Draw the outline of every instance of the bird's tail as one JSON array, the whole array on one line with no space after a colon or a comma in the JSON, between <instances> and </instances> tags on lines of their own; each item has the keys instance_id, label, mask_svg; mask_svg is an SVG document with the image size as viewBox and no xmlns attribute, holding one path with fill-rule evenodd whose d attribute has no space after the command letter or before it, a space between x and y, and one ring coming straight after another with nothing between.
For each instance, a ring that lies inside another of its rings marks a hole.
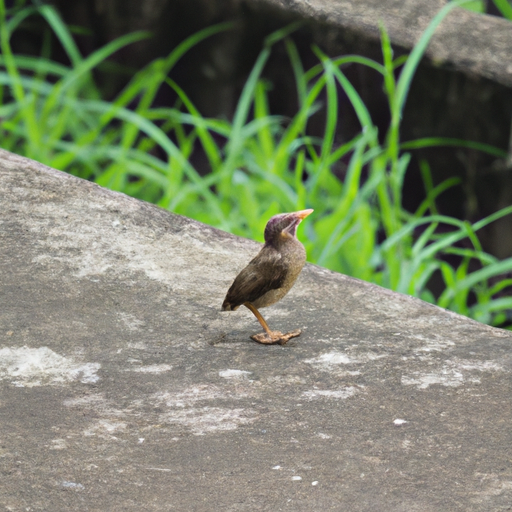
<instances>
[{"instance_id":1,"label":"bird's tail","mask_svg":"<svg viewBox=\"0 0 512 512\"><path fill-rule=\"evenodd\" d=\"M239 308L239 306L240 305L234 306L226 299L225 299L222 305L221 310L224 311L233 311Z\"/></svg>"}]
</instances>

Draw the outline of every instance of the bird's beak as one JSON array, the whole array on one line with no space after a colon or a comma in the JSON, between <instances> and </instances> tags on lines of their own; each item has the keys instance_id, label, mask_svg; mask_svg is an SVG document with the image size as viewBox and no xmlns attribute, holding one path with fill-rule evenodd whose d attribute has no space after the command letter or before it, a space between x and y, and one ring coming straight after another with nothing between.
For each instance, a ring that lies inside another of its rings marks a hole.
<instances>
[{"instance_id":1,"label":"bird's beak","mask_svg":"<svg viewBox=\"0 0 512 512\"><path fill-rule=\"evenodd\" d=\"M300 219L301 221L309 215L315 211L312 209L305 209L307 210L303 210L295 212L294 211L294 215Z\"/></svg>"},{"instance_id":2,"label":"bird's beak","mask_svg":"<svg viewBox=\"0 0 512 512\"><path fill-rule=\"evenodd\" d=\"M308 209L290 213L286 216L290 223L283 231L287 233L293 237L296 237L296 231L298 226L304 218L311 214L315 210L311 209Z\"/></svg>"}]
</instances>

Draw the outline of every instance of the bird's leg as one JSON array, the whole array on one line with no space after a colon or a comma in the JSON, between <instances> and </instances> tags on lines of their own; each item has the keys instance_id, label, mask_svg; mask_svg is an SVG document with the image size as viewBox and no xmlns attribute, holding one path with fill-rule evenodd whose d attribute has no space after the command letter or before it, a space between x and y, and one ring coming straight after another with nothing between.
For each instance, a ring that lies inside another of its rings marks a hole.
<instances>
[{"instance_id":1,"label":"bird's leg","mask_svg":"<svg viewBox=\"0 0 512 512\"><path fill-rule=\"evenodd\" d=\"M271 336L272 332L269 327L267 323L256 307L255 307L249 302L245 302L244 305L245 306L254 314L263 328L267 334L267 335Z\"/></svg>"},{"instance_id":2,"label":"bird's leg","mask_svg":"<svg viewBox=\"0 0 512 512\"><path fill-rule=\"evenodd\" d=\"M265 331L265 333L263 333L251 336L253 340L263 344L286 344L291 338L299 336L301 333L301 329L284 334L279 331L271 331L266 321L254 305L249 302L245 302L244 305L254 314Z\"/></svg>"}]
</instances>

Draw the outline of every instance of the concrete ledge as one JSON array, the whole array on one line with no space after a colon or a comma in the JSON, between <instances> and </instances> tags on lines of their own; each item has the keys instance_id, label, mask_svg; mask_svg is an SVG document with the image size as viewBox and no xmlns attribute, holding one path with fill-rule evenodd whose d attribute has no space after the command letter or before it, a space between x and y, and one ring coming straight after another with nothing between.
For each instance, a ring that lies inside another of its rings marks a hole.
<instances>
[{"instance_id":1,"label":"concrete ledge","mask_svg":"<svg viewBox=\"0 0 512 512\"><path fill-rule=\"evenodd\" d=\"M352 33L352 37L372 38L380 41L380 23L386 28L393 44L409 50L414 47L422 33L436 14L447 2L443 0L366 0L362 1L342 0L253 0L261 5L269 5L288 13L295 13L303 18L322 22L332 28ZM427 56L436 63L448 65L467 74L484 77L507 86L512 87L512 35L511 22L502 18L475 13L461 8L455 8L447 17L438 28L427 50Z\"/></svg>"},{"instance_id":2,"label":"concrete ledge","mask_svg":"<svg viewBox=\"0 0 512 512\"><path fill-rule=\"evenodd\" d=\"M512 410L511 406L512 334L488 327L416 300L309 264L286 299L265 311L271 325L283 330L301 327L306 331L290 346L260 346L247 339L260 327L249 312L220 313L220 304L234 275L258 249L255 244L0 150L0 271L1 275L0 342L0 502L6 510L59 511L189 511L319 510L382 511L507 511L512 501Z\"/></svg>"}]
</instances>

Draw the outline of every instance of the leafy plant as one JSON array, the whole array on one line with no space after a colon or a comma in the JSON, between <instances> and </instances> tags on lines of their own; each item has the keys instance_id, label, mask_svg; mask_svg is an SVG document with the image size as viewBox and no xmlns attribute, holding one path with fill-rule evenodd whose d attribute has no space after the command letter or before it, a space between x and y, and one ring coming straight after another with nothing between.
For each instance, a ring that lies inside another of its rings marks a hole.
<instances>
[{"instance_id":1,"label":"leafy plant","mask_svg":"<svg viewBox=\"0 0 512 512\"><path fill-rule=\"evenodd\" d=\"M498 9L501 13L503 17L507 19L512 20L512 7L511 3L507 0L493 0L493 2Z\"/></svg>"},{"instance_id":2,"label":"leafy plant","mask_svg":"<svg viewBox=\"0 0 512 512\"><path fill-rule=\"evenodd\" d=\"M512 20L512 6L509 0L492 0L494 4L503 17L507 19ZM471 0L464 4L464 8L480 13L486 13L486 2L483 0Z\"/></svg>"},{"instance_id":3,"label":"leafy plant","mask_svg":"<svg viewBox=\"0 0 512 512\"><path fill-rule=\"evenodd\" d=\"M148 35L140 32L120 38L85 58L81 56L65 24L50 6L17 9L7 19L4 0L0 0L0 84L2 88L0 139L2 146L63 170L240 235L261 239L266 220L275 213L314 207L315 213L305 225L309 259L325 267L416 296L493 325L503 324L512 308L512 298L505 293L512 288L512 280L501 277L512 271L512 259L500 261L483 251L476 233L485 225L512 212L512 206L473 224L438 214L435 202L439 195L458 182L453 178L434 187L427 163L421 166L427 196L416 212L407 212L402 205L403 182L412 149L440 145L459 145L504 157L506 153L483 144L446 139L431 138L400 142L400 120L414 73L437 26L453 7L465 3L461 0L447 4L433 20L408 58L394 59L389 37L382 28L383 64L353 54L330 60L319 48L313 48L319 63L305 71L290 35L297 28L294 24L269 36L242 90L232 121L203 118L184 91L168 77L170 70L189 48L204 39L229 28L226 24L208 28L183 41L168 57L158 59L137 73L113 101L104 101L90 71L118 49ZM269 114L267 82L261 77L274 45L284 43L297 84L298 110L291 120ZM12 54L9 42L13 32L25 18L35 14L43 15L71 61L67 67L48 60L49 47L44 44L42 59ZM364 102L341 70L347 63L368 66L382 75L392 119L383 144ZM339 90L348 97L361 124L361 133L341 145L336 142ZM156 92L163 87L171 88L179 99L175 107L153 107ZM322 138L309 136L308 125L312 115L323 109L325 124ZM205 153L211 172L202 177L189 161L196 150ZM427 287L434 274L441 276L446 289L436 299ZM342 180L335 176L332 168L342 162L346 166Z\"/></svg>"}]
</instances>

